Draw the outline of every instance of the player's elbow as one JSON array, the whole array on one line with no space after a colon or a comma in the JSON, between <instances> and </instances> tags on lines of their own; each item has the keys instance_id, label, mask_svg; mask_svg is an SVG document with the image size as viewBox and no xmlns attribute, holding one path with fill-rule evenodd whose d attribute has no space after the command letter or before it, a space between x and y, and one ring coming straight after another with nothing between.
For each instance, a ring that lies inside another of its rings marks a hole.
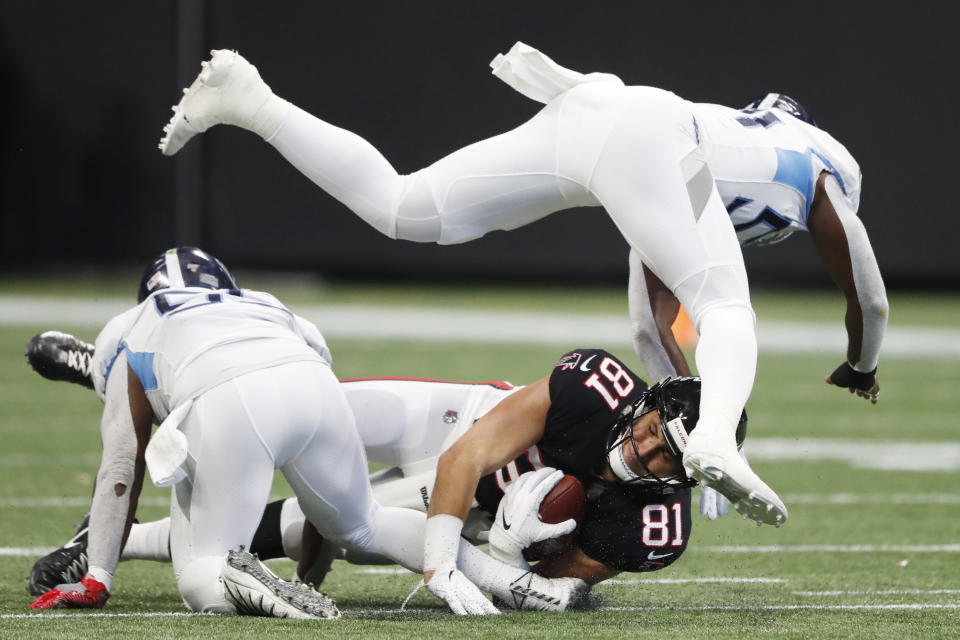
<instances>
[{"instance_id":1,"label":"player's elbow","mask_svg":"<svg viewBox=\"0 0 960 640\"><path fill-rule=\"evenodd\" d=\"M889 313L889 304L885 292L880 291L867 297L866 300L861 300L861 309L865 317L886 318Z\"/></svg>"},{"instance_id":2,"label":"player's elbow","mask_svg":"<svg viewBox=\"0 0 960 640\"><path fill-rule=\"evenodd\" d=\"M115 492L118 497L124 494L128 488L132 486L135 476L135 460L133 456L130 457L106 459L102 463L97 475L97 487L113 487Z\"/></svg>"},{"instance_id":3,"label":"player's elbow","mask_svg":"<svg viewBox=\"0 0 960 640\"><path fill-rule=\"evenodd\" d=\"M457 442L443 453L438 459L437 472L438 478L444 476L462 478L468 478L474 475L479 478L482 465L477 454L477 449Z\"/></svg>"},{"instance_id":4,"label":"player's elbow","mask_svg":"<svg viewBox=\"0 0 960 640\"><path fill-rule=\"evenodd\" d=\"M641 360L645 359L646 354L663 349L660 333L655 326L643 323L633 323L632 328L633 345L635 353Z\"/></svg>"}]
</instances>

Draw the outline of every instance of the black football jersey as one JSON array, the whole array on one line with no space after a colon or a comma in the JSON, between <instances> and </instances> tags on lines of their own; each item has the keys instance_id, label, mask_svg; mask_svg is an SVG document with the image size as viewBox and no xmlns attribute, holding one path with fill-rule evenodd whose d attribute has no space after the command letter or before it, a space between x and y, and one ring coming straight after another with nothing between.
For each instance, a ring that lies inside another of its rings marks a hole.
<instances>
[{"instance_id":1,"label":"black football jersey","mask_svg":"<svg viewBox=\"0 0 960 640\"><path fill-rule=\"evenodd\" d=\"M480 507L494 515L508 483L525 473L548 465L580 479L587 494L585 519L579 533L578 546L589 556L621 571L648 571L661 568L676 560L685 548L691 527L689 487L666 496L643 494L636 486L606 482L598 478L598 471L604 467L607 438L621 411L647 389L647 384L616 358L604 350L578 349L563 355L550 375L549 390L551 401L543 437L531 448L506 466L480 480L476 494Z\"/></svg>"}]
</instances>

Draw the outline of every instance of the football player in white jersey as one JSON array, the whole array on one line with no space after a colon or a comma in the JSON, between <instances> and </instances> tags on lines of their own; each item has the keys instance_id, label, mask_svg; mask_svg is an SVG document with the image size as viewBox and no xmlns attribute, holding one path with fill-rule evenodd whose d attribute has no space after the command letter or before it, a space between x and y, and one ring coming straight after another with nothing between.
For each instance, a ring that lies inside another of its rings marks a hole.
<instances>
[{"instance_id":1,"label":"football player in white jersey","mask_svg":"<svg viewBox=\"0 0 960 640\"><path fill-rule=\"evenodd\" d=\"M298 504L324 537L360 552L383 556L414 571L422 571L425 517L416 510L379 505L373 498L367 474L367 462L352 411L330 366L332 357L317 327L292 313L270 294L240 289L221 262L199 249L183 247L167 251L153 262L142 278L137 306L111 320L97 337L91 370L94 387L104 403L101 431L103 450L90 513L87 572L78 583L57 585L36 599L30 608L101 608L105 603L134 516L145 467L158 486L173 486L168 543L181 597L191 611L334 619L340 615L332 600L300 584L280 580L242 546L250 544L267 500L275 469L280 469L298 497ZM530 572L500 563L464 541L460 564L437 594L458 614L498 613L477 585L502 598L510 597L509 583ZM580 588L583 582L530 576L532 588L556 602ZM151 438L151 423L161 423Z\"/></svg>"},{"instance_id":2,"label":"football player in white jersey","mask_svg":"<svg viewBox=\"0 0 960 640\"><path fill-rule=\"evenodd\" d=\"M797 230L808 230L823 262L848 302L845 321L848 338L846 360L824 379L826 383L842 387L876 404L880 388L876 377L879 354L889 311L883 280L864 225L857 216L861 189L861 169L846 148L821 128L795 99L773 92L755 100L740 110L712 104L695 104L694 109L702 136L701 144L722 201L729 214L741 246L762 246L780 242ZM680 302L635 251L631 250L628 296L635 351L651 379L691 374L691 369L671 329L680 309ZM701 494L700 512L713 520L727 511L724 497L705 487Z\"/></svg>"},{"instance_id":3,"label":"football player in white jersey","mask_svg":"<svg viewBox=\"0 0 960 640\"><path fill-rule=\"evenodd\" d=\"M769 94L738 110L706 103L693 106L704 137L702 144L719 193L733 223L741 246L760 246L779 242L797 230L808 230L827 269L847 298L846 327L849 339L846 360L824 379L827 383L845 387L876 404L880 388L876 376L879 353L889 311L884 284L864 226L857 216L861 187L860 166L840 143L820 128L799 103L784 94ZM652 379L690 374L690 368L670 329L679 311L680 303L634 250L630 256L629 306L634 335L634 349Z\"/></svg>"},{"instance_id":4,"label":"football player in white jersey","mask_svg":"<svg viewBox=\"0 0 960 640\"><path fill-rule=\"evenodd\" d=\"M494 73L522 92L547 106L518 128L464 148L411 175L401 176L367 140L311 115L274 94L251 64L234 51L216 50L176 107L159 146L164 154L173 155L195 135L217 124L231 124L257 133L314 182L388 237L445 244L469 241L496 229L511 230L562 209L580 206L603 206L635 252L683 303L700 333L696 359L702 382L699 424L683 454L683 465L690 476L732 498L736 509L757 522L778 525L788 518L785 505L739 456L734 433L753 384L756 367L755 320L739 243L707 163L694 105L669 92L649 87L628 86L611 74L580 74L560 67L537 51L519 43L506 55L496 57ZM433 590L432 571L455 560L463 514L435 499L427 526L425 579Z\"/></svg>"}]
</instances>

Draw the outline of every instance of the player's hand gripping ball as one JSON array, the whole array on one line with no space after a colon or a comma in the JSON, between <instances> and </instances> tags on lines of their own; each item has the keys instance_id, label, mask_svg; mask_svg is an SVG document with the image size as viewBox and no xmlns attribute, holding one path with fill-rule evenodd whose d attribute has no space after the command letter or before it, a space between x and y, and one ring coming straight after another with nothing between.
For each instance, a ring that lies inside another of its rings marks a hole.
<instances>
[{"instance_id":1,"label":"player's hand gripping ball","mask_svg":"<svg viewBox=\"0 0 960 640\"><path fill-rule=\"evenodd\" d=\"M554 488L547 495L539 507L539 517L542 522L551 524L560 523L570 519L575 520L577 527L571 532L561 536L533 543L523 550L524 558L529 561L541 560L559 555L574 544L585 515L585 492L581 482L573 475L564 475Z\"/></svg>"},{"instance_id":2,"label":"player's hand gripping ball","mask_svg":"<svg viewBox=\"0 0 960 640\"><path fill-rule=\"evenodd\" d=\"M498 507L494 522L489 534L490 554L496 559L509 565L526 569L530 568L523 552L533 544L573 533L580 523L573 518L563 516L561 506L566 500L547 499L550 494L566 494L565 490L556 491L556 487L564 481L563 471L548 467L522 474L508 485ZM541 519L542 508L546 502L547 516L554 522L547 522ZM541 554L535 553L536 558L543 558Z\"/></svg>"}]
</instances>

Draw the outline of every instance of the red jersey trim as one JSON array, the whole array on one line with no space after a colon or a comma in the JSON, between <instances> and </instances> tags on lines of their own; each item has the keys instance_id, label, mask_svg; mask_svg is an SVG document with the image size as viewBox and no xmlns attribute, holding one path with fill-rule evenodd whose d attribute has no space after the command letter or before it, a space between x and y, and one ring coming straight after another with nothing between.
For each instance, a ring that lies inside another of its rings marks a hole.
<instances>
[{"instance_id":1,"label":"red jersey trim","mask_svg":"<svg viewBox=\"0 0 960 640\"><path fill-rule=\"evenodd\" d=\"M362 377L358 378L339 379L343 383L352 382L375 381L407 381L470 385L484 385L503 390L510 390L514 388L514 385L504 381L463 382L435 379L410 377Z\"/></svg>"}]
</instances>

